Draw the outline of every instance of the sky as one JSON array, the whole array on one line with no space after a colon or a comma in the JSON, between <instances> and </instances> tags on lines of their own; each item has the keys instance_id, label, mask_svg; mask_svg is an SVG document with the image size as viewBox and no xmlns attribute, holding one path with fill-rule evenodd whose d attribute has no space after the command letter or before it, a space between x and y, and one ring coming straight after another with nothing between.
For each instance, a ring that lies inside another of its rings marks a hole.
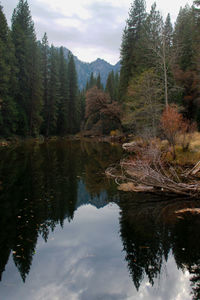
<instances>
[{"instance_id":1,"label":"sky","mask_svg":"<svg viewBox=\"0 0 200 300\"><path fill-rule=\"evenodd\" d=\"M128 17L128 12L133 2L132 0L28 0L29 5L37 34L37 38L41 40L45 32L47 32L49 43L55 46L65 46L82 61L89 62L96 60L97 58L101 58L113 64L117 63L119 59L120 48L123 31ZM157 0L157 7L165 18L169 11L173 23L181 6L185 6L187 2L190 6L193 2L192 0ZM9 24L14 8L17 6L18 0L0 0L1 5L2 5ZM154 0L146 0L147 8L148 12Z\"/></svg>"}]
</instances>

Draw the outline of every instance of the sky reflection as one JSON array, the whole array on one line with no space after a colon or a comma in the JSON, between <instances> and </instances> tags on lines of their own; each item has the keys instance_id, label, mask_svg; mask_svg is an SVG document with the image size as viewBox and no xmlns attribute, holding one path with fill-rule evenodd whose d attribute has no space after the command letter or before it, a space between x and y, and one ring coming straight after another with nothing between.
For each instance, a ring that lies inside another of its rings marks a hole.
<instances>
[{"instance_id":1,"label":"sky reflection","mask_svg":"<svg viewBox=\"0 0 200 300\"><path fill-rule=\"evenodd\" d=\"M111 204L99 209L91 205L80 206L76 211L72 222L68 223L66 219L63 228L57 226L54 231L50 233L47 244L40 236L38 242L36 252L33 258L33 263L25 284L23 283L11 256L4 272L0 291L2 299L7 300L13 299L18 300L24 299L29 300L59 300L63 299L78 300L95 300L99 299L112 300L131 300L136 299L161 300L186 300L191 299L189 283L188 272L183 273L182 271L177 269L174 259L171 252L167 263L162 268L159 278L155 280L153 288L145 277L137 293L128 271L122 244L119 232L119 207L115 204Z\"/></svg>"}]
</instances>

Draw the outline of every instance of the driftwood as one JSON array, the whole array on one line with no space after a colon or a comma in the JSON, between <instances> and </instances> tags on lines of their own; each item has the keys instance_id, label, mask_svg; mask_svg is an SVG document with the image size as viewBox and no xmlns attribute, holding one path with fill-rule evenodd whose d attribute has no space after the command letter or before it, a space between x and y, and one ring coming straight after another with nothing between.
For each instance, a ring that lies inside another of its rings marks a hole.
<instances>
[{"instance_id":1,"label":"driftwood","mask_svg":"<svg viewBox=\"0 0 200 300\"><path fill-rule=\"evenodd\" d=\"M138 148L136 144L130 144L131 151L137 154L132 158L122 160L117 168L108 168L106 171L106 175L110 177L114 177L118 185L119 183L119 189L125 191L144 192L148 192L162 194L171 194L184 196L192 198L200 198L200 181L195 176L200 170L200 161L190 170L184 170L179 167L175 167L166 162L164 153L159 148L154 145L149 145L141 150L140 146L137 153ZM124 148L128 149L128 143Z\"/></svg>"},{"instance_id":2,"label":"driftwood","mask_svg":"<svg viewBox=\"0 0 200 300\"><path fill-rule=\"evenodd\" d=\"M187 176L192 175L196 175L200 170L200 161L198 162L197 163L193 168L186 172Z\"/></svg>"}]
</instances>

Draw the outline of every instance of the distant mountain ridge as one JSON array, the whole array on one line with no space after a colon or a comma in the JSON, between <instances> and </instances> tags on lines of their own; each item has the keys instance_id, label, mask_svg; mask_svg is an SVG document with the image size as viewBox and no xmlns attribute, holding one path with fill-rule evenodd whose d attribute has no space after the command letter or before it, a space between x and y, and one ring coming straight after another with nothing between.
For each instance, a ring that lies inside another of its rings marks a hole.
<instances>
[{"instance_id":1,"label":"distant mountain ridge","mask_svg":"<svg viewBox=\"0 0 200 300\"><path fill-rule=\"evenodd\" d=\"M75 66L76 64L76 69L78 77L78 83L79 89L81 89L85 88L86 84L89 79L92 72L93 72L94 77L97 77L100 72L101 80L102 83L105 87L108 75L112 70L115 72L119 72L120 70L120 62L114 65L112 65L104 60L99 58L94 61L90 63L87 63L82 61L77 58L79 57L74 56ZM64 50L64 54L66 58L67 59L69 51L68 49L64 47L63 50Z\"/></svg>"}]
</instances>

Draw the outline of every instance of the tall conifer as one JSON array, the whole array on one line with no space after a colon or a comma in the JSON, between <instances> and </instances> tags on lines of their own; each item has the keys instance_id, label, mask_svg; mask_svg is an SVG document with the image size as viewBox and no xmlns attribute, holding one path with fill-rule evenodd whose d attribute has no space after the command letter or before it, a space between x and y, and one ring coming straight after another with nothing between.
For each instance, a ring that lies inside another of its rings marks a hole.
<instances>
[{"instance_id":1,"label":"tall conifer","mask_svg":"<svg viewBox=\"0 0 200 300\"><path fill-rule=\"evenodd\" d=\"M57 126L58 112L59 100L60 102L59 93L59 69L58 65L59 58L57 49L52 45L50 49L50 74L48 90L49 90L49 94L47 106L46 117L45 124L46 122L46 136L52 135L56 135L57 133Z\"/></svg>"},{"instance_id":2,"label":"tall conifer","mask_svg":"<svg viewBox=\"0 0 200 300\"><path fill-rule=\"evenodd\" d=\"M15 96L16 82L16 71L17 73L14 51L14 46L11 40L11 36L3 10L2 6L0 6L0 135L7 136L11 135L11 134L15 133L16 129L17 115L17 109L14 97Z\"/></svg>"},{"instance_id":3,"label":"tall conifer","mask_svg":"<svg viewBox=\"0 0 200 300\"><path fill-rule=\"evenodd\" d=\"M58 116L58 134L59 134L63 135L67 133L68 120L68 116L69 96L69 84L67 70L67 63L65 58L64 55L63 47L61 47L59 51L59 81L60 85L59 88L59 97Z\"/></svg>"},{"instance_id":4,"label":"tall conifer","mask_svg":"<svg viewBox=\"0 0 200 300\"><path fill-rule=\"evenodd\" d=\"M68 61L68 71L69 91L69 103L68 118L69 122L68 123L68 132L71 134L73 134L79 131L80 125L80 106L78 102L78 92L77 77L75 65L73 56L70 52L69 54Z\"/></svg>"},{"instance_id":5,"label":"tall conifer","mask_svg":"<svg viewBox=\"0 0 200 300\"><path fill-rule=\"evenodd\" d=\"M17 66L19 70L18 77L18 90L17 99L19 110L20 118L19 129L19 133L26 135L38 135L40 126L42 120L40 115L42 107L42 85L39 60L39 51L35 33L34 26L29 8L27 1L23 0L19 0L17 7L14 11L12 18L12 36L15 47L15 53L17 62Z\"/></svg>"},{"instance_id":6,"label":"tall conifer","mask_svg":"<svg viewBox=\"0 0 200 300\"><path fill-rule=\"evenodd\" d=\"M120 55L121 53L121 62L120 85L120 96L121 98L125 95L128 85L130 79L134 74L138 74L141 65L142 59L142 50L140 46L140 40L144 22L146 18L146 14L145 1L143 0L135 0L132 5L129 13L129 17L127 20L125 29L123 34Z\"/></svg>"}]
</instances>

